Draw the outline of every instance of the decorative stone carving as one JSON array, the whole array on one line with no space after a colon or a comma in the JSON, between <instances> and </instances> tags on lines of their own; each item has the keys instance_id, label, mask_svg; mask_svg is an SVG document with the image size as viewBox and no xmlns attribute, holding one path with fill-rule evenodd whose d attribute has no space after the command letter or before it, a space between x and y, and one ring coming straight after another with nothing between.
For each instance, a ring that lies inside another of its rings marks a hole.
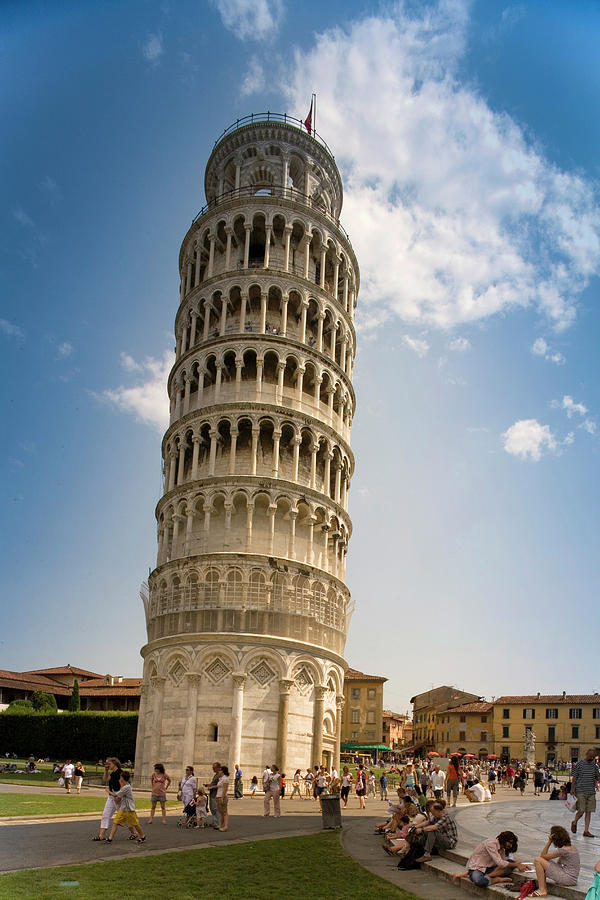
<instances>
[{"instance_id":1,"label":"decorative stone carving","mask_svg":"<svg viewBox=\"0 0 600 900\"><path fill-rule=\"evenodd\" d=\"M170 668L168 672L169 676L176 686L179 686L183 679L186 673L186 669L180 660L178 658Z\"/></svg>"},{"instance_id":2,"label":"decorative stone carving","mask_svg":"<svg viewBox=\"0 0 600 900\"><path fill-rule=\"evenodd\" d=\"M264 687L270 683L275 678L276 674L266 661L263 659L251 669L249 674L253 677L258 684Z\"/></svg>"},{"instance_id":3,"label":"decorative stone carving","mask_svg":"<svg viewBox=\"0 0 600 900\"><path fill-rule=\"evenodd\" d=\"M205 673L214 684L218 683L229 674L230 670L224 661L217 656L205 669Z\"/></svg>"},{"instance_id":4,"label":"decorative stone carving","mask_svg":"<svg viewBox=\"0 0 600 900\"><path fill-rule=\"evenodd\" d=\"M303 665L296 674L294 681L297 689L301 694L305 695L313 688L314 681L309 671Z\"/></svg>"}]
</instances>

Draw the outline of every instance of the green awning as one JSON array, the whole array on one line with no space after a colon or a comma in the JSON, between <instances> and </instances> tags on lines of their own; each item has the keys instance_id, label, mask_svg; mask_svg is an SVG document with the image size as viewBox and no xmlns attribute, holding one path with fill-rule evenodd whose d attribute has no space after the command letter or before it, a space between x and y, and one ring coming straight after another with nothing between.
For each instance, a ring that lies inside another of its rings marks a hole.
<instances>
[{"instance_id":1,"label":"green awning","mask_svg":"<svg viewBox=\"0 0 600 900\"><path fill-rule=\"evenodd\" d=\"M368 752L374 750L392 752L392 748L384 744L370 744L348 743L341 742L341 752L346 751L350 752L355 751L357 752L364 751Z\"/></svg>"}]
</instances>

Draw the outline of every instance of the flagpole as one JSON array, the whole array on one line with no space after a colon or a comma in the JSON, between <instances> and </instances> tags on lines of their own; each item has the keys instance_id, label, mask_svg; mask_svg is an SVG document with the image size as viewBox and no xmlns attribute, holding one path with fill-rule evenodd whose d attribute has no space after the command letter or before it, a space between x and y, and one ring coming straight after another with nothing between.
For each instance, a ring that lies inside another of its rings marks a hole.
<instances>
[{"instance_id":1,"label":"flagpole","mask_svg":"<svg viewBox=\"0 0 600 900\"><path fill-rule=\"evenodd\" d=\"M312 94L314 105L314 118L313 123L314 121L313 130L313 137L317 136L316 135L316 121L317 101L317 97L316 92Z\"/></svg>"}]
</instances>

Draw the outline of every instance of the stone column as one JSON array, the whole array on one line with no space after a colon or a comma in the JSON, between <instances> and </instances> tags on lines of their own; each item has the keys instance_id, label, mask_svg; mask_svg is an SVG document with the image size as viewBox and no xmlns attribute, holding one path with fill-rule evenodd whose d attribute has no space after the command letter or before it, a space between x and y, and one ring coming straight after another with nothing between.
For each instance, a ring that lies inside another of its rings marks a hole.
<instances>
[{"instance_id":1,"label":"stone column","mask_svg":"<svg viewBox=\"0 0 600 900\"><path fill-rule=\"evenodd\" d=\"M184 390L183 413L184 417L189 411L190 395L192 380L191 375L187 374L184 377L184 384L185 386Z\"/></svg>"},{"instance_id":2,"label":"stone column","mask_svg":"<svg viewBox=\"0 0 600 900\"><path fill-rule=\"evenodd\" d=\"M217 442L219 434L217 430L211 427L210 434L211 443L210 446L209 469L209 476L214 476L215 472L216 455L217 447Z\"/></svg>"},{"instance_id":3,"label":"stone column","mask_svg":"<svg viewBox=\"0 0 600 900\"><path fill-rule=\"evenodd\" d=\"M257 475L257 463L258 441L260 433L260 429L256 426L252 426L252 436L251 459L251 475Z\"/></svg>"},{"instance_id":4,"label":"stone column","mask_svg":"<svg viewBox=\"0 0 600 900\"><path fill-rule=\"evenodd\" d=\"M252 552L252 534L253 520L254 504L250 502L247 506L246 533L246 552L248 553Z\"/></svg>"},{"instance_id":5,"label":"stone column","mask_svg":"<svg viewBox=\"0 0 600 900\"><path fill-rule=\"evenodd\" d=\"M285 362L278 362L277 375L278 379L277 383L276 398L276 404L282 404L283 397L284 379L284 375L286 366Z\"/></svg>"},{"instance_id":6,"label":"stone column","mask_svg":"<svg viewBox=\"0 0 600 900\"><path fill-rule=\"evenodd\" d=\"M237 358L235 364L236 368L235 389L235 400L238 401L240 396L242 375L243 361L237 360Z\"/></svg>"},{"instance_id":7,"label":"stone column","mask_svg":"<svg viewBox=\"0 0 600 900\"><path fill-rule=\"evenodd\" d=\"M325 317L325 313L323 311L319 311L318 316L318 321L317 344L317 351L321 353L323 350L323 325Z\"/></svg>"},{"instance_id":8,"label":"stone column","mask_svg":"<svg viewBox=\"0 0 600 900\"><path fill-rule=\"evenodd\" d=\"M201 438L197 435L193 435L192 438L193 449L192 464L192 470L191 477L192 481L196 481L198 478L198 472L199 450Z\"/></svg>"},{"instance_id":9,"label":"stone column","mask_svg":"<svg viewBox=\"0 0 600 900\"><path fill-rule=\"evenodd\" d=\"M274 549L275 521L277 506L274 504L270 504L267 513L270 519L269 528L269 542L268 555L273 557Z\"/></svg>"},{"instance_id":10,"label":"stone column","mask_svg":"<svg viewBox=\"0 0 600 900\"><path fill-rule=\"evenodd\" d=\"M288 308L289 298L289 294L283 294L282 299L281 322L281 335L286 337L287 330Z\"/></svg>"},{"instance_id":11,"label":"stone column","mask_svg":"<svg viewBox=\"0 0 600 900\"><path fill-rule=\"evenodd\" d=\"M175 449L172 449L169 455L170 460L169 471L168 491L173 490L175 486L176 466L177 453Z\"/></svg>"},{"instance_id":12,"label":"stone column","mask_svg":"<svg viewBox=\"0 0 600 900\"><path fill-rule=\"evenodd\" d=\"M207 273L207 277L211 278L213 274L214 264L214 251L216 236L215 234L209 234L209 259Z\"/></svg>"},{"instance_id":13,"label":"stone column","mask_svg":"<svg viewBox=\"0 0 600 900\"><path fill-rule=\"evenodd\" d=\"M289 702L291 689L294 683L292 679L282 679L279 681L280 695L278 717L277 750L277 763L281 772L287 772L288 721L289 713Z\"/></svg>"},{"instance_id":14,"label":"stone column","mask_svg":"<svg viewBox=\"0 0 600 900\"><path fill-rule=\"evenodd\" d=\"M263 376L264 360L257 358L256 363L256 402L260 401L262 390L262 380Z\"/></svg>"},{"instance_id":15,"label":"stone column","mask_svg":"<svg viewBox=\"0 0 600 900\"><path fill-rule=\"evenodd\" d=\"M197 287L200 282L201 260L201 248L199 245L196 249L196 258L195 273L194 286Z\"/></svg>"},{"instance_id":16,"label":"stone column","mask_svg":"<svg viewBox=\"0 0 600 900\"><path fill-rule=\"evenodd\" d=\"M166 681L166 677L162 676L156 676L150 679L153 715L150 732L150 766L161 760L163 755L161 751L162 713L164 698L164 689Z\"/></svg>"},{"instance_id":17,"label":"stone column","mask_svg":"<svg viewBox=\"0 0 600 900\"><path fill-rule=\"evenodd\" d=\"M263 267L266 269L269 268L270 252L270 244L272 228L270 224L265 225L265 231L266 235Z\"/></svg>"},{"instance_id":18,"label":"stone column","mask_svg":"<svg viewBox=\"0 0 600 900\"><path fill-rule=\"evenodd\" d=\"M187 507L185 511L187 516L186 525L186 529L184 545L184 556L188 556L190 553L191 542L193 526L193 522L195 513L193 508Z\"/></svg>"},{"instance_id":19,"label":"stone column","mask_svg":"<svg viewBox=\"0 0 600 900\"><path fill-rule=\"evenodd\" d=\"M318 449L318 444L312 444L310 448L311 452L310 482L310 486L312 489L316 489L316 460Z\"/></svg>"},{"instance_id":20,"label":"stone column","mask_svg":"<svg viewBox=\"0 0 600 900\"><path fill-rule=\"evenodd\" d=\"M307 313L309 304L307 300L303 299L301 303L301 314L300 337L300 342L305 344L306 340L306 333Z\"/></svg>"},{"instance_id":21,"label":"stone column","mask_svg":"<svg viewBox=\"0 0 600 900\"><path fill-rule=\"evenodd\" d=\"M261 292L261 302L260 325L260 333L264 334L266 330L267 301L267 295L265 292Z\"/></svg>"},{"instance_id":22,"label":"stone column","mask_svg":"<svg viewBox=\"0 0 600 900\"><path fill-rule=\"evenodd\" d=\"M185 454L186 446L184 441L182 440L179 446L179 455L177 477L177 486L183 484L184 480L184 476Z\"/></svg>"},{"instance_id":23,"label":"stone column","mask_svg":"<svg viewBox=\"0 0 600 900\"><path fill-rule=\"evenodd\" d=\"M333 453L329 450L325 455L325 465L324 476L323 493L330 497L330 484L331 462L333 458Z\"/></svg>"},{"instance_id":24,"label":"stone column","mask_svg":"<svg viewBox=\"0 0 600 900\"><path fill-rule=\"evenodd\" d=\"M221 309L220 332L221 337L225 334L226 326L226 320L227 308L228 302L226 297L222 294L221 301L222 304Z\"/></svg>"},{"instance_id":25,"label":"stone column","mask_svg":"<svg viewBox=\"0 0 600 900\"><path fill-rule=\"evenodd\" d=\"M230 261L231 259L231 252L233 229L231 226L226 226L225 231L227 238L226 248L225 263L225 270L229 271L231 267Z\"/></svg>"},{"instance_id":26,"label":"stone column","mask_svg":"<svg viewBox=\"0 0 600 900\"><path fill-rule=\"evenodd\" d=\"M187 347L187 325L184 320L182 324L181 339L181 355L185 354Z\"/></svg>"},{"instance_id":27,"label":"stone column","mask_svg":"<svg viewBox=\"0 0 600 900\"><path fill-rule=\"evenodd\" d=\"M215 367L216 369L215 390L214 395L214 399L215 403L218 403L220 398L220 393L222 378L222 367L221 363L217 363Z\"/></svg>"},{"instance_id":28,"label":"stone column","mask_svg":"<svg viewBox=\"0 0 600 900\"><path fill-rule=\"evenodd\" d=\"M186 707L186 715L183 740L182 755L182 763L180 771L185 771L185 767L189 765L194 765L195 738L197 719L198 693L201 682L201 675L194 673L188 673L186 677L188 682L188 691Z\"/></svg>"},{"instance_id":29,"label":"stone column","mask_svg":"<svg viewBox=\"0 0 600 900\"><path fill-rule=\"evenodd\" d=\"M338 294L339 270L341 259L336 255L334 265L334 270L333 283L331 288L331 292L337 301Z\"/></svg>"},{"instance_id":30,"label":"stone column","mask_svg":"<svg viewBox=\"0 0 600 900\"><path fill-rule=\"evenodd\" d=\"M246 307L247 302L248 298L247 294L241 292L240 318L240 324L239 329L240 333L244 333L245 329Z\"/></svg>"},{"instance_id":31,"label":"stone column","mask_svg":"<svg viewBox=\"0 0 600 900\"><path fill-rule=\"evenodd\" d=\"M203 340L205 343L208 339L209 330L210 322L210 315L211 305L209 300L207 299L204 304L205 306L205 312L203 330Z\"/></svg>"},{"instance_id":32,"label":"stone column","mask_svg":"<svg viewBox=\"0 0 600 900\"><path fill-rule=\"evenodd\" d=\"M307 524L308 529L307 550L307 556L306 561L309 565L313 564L314 555L313 544L314 526L316 522L316 518L313 516L309 516Z\"/></svg>"},{"instance_id":33,"label":"stone column","mask_svg":"<svg viewBox=\"0 0 600 900\"><path fill-rule=\"evenodd\" d=\"M237 445L238 431L232 429L230 433L231 441L230 449L229 470L229 475L235 475L236 463L236 451Z\"/></svg>"},{"instance_id":34,"label":"stone column","mask_svg":"<svg viewBox=\"0 0 600 900\"><path fill-rule=\"evenodd\" d=\"M243 724L243 713L244 691L247 675L239 672L232 675L233 683L233 691L229 764L230 771L233 772L235 764L241 764L241 744Z\"/></svg>"},{"instance_id":35,"label":"stone column","mask_svg":"<svg viewBox=\"0 0 600 900\"><path fill-rule=\"evenodd\" d=\"M322 246L321 250L320 269L320 287L325 290L325 274L326 258L327 248Z\"/></svg>"},{"instance_id":36,"label":"stone column","mask_svg":"<svg viewBox=\"0 0 600 900\"><path fill-rule=\"evenodd\" d=\"M297 436L293 440L294 449L293 450L293 481L298 483L299 465L299 449L302 441L301 437Z\"/></svg>"},{"instance_id":37,"label":"stone column","mask_svg":"<svg viewBox=\"0 0 600 900\"><path fill-rule=\"evenodd\" d=\"M284 229L285 240L284 249L284 269L286 273L289 272L290 246L292 230L292 225L286 225Z\"/></svg>"},{"instance_id":38,"label":"stone column","mask_svg":"<svg viewBox=\"0 0 600 900\"><path fill-rule=\"evenodd\" d=\"M244 224L245 234L245 240L244 255L243 266L246 270L249 265L249 260L250 238L251 233L252 229L252 224Z\"/></svg>"},{"instance_id":39,"label":"stone column","mask_svg":"<svg viewBox=\"0 0 600 900\"><path fill-rule=\"evenodd\" d=\"M312 765L320 765L322 761L323 741L323 724L324 702L327 691L327 685L315 685L314 717L313 722L313 732Z\"/></svg>"},{"instance_id":40,"label":"stone column","mask_svg":"<svg viewBox=\"0 0 600 900\"><path fill-rule=\"evenodd\" d=\"M289 547L288 553L291 559L296 559L296 548L295 544L296 534L296 522L298 515L298 508L292 508L289 512L290 524Z\"/></svg>"},{"instance_id":41,"label":"stone column","mask_svg":"<svg viewBox=\"0 0 600 900\"><path fill-rule=\"evenodd\" d=\"M279 454L281 434L281 430L273 430L273 443L272 466L272 478L278 478L279 468Z\"/></svg>"},{"instance_id":42,"label":"stone column","mask_svg":"<svg viewBox=\"0 0 600 900\"><path fill-rule=\"evenodd\" d=\"M197 325L197 321L198 317L196 312L192 310L191 315L191 321L190 344L190 349L195 345Z\"/></svg>"},{"instance_id":43,"label":"stone column","mask_svg":"<svg viewBox=\"0 0 600 900\"><path fill-rule=\"evenodd\" d=\"M308 281L309 273L309 266L310 256L309 251L311 239L311 236L307 234L304 240L304 266L303 277Z\"/></svg>"}]
</instances>

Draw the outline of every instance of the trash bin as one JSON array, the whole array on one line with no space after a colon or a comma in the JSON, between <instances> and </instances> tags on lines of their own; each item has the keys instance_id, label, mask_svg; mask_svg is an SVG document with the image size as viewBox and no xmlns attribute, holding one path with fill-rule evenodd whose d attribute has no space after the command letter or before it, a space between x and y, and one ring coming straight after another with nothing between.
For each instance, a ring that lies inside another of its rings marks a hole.
<instances>
[{"instance_id":1,"label":"trash bin","mask_svg":"<svg viewBox=\"0 0 600 900\"><path fill-rule=\"evenodd\" d=\"M324 829L333 829L342 828L342 822L340 802L340 794L321 794L321 800L322 822Z\"/></svg>"}]
</instances>

